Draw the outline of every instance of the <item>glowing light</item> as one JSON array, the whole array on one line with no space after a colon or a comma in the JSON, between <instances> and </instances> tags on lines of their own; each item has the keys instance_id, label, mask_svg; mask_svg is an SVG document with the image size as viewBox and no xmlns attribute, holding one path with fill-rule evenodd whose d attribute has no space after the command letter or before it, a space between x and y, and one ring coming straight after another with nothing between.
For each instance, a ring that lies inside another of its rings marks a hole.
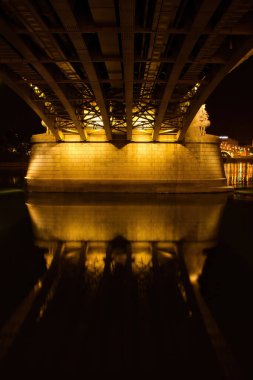
<instances>
[{"instance_id":1,"label":"glowing light","mask_svg":"<svg viewBox=\"0 0 253 380\"><path fill-rule=\"evenodd\" d=\"M170 129L163 130L159 133L163 134L162 133L172 132L176 130L175 128L168 128Z\"/></svg>"},{"instance_id":2,"label":"glowing light","mask_svg":"<svg viewBox=\"0 0 253 380\"><path fill-rule=\"evenodd\" d=\"M94 252L88 254L87 257L85 264L86 269L91 273L92 273L95 275L101 274L103 272L105 264L105 253Z\"/></svg>"},{"instance_id":3,"label":"glowing light","mask_svg":"<svg viewBox=\"0 0 253 380\"><path fill-rule=\"evenodd\" d=\"M46 266L48 270L50 266L51 266L54 255L54 251L53 251L50 249L45 255L44 253L44 258L46 262Z\"/></svg>"},{"instance_id":4,"label":"glowing light","mask_svg":"<svg viewBox=\"0 0 253 380\"><path fill-rule=\"evenodd\" d=\"M146 252L141 252L143 253L133 254L132 257L132 269L135 274L140 274L141 272L145 272L152 268L152 256L150 253Z\"/></svg>"},{"instance_id":5,"label":"glowing light","mask_svg":"<svg viewBox=\"0 0 253 380\"><path fill-rule=\"evenodd\" d=\"M153 129L155 113L155 109L153 108L147 108L147 104L143 103L141 103L137 105L139 106L134 106L132 110L133 114L132 120L133 128L134 129L138 131L144 131L146 130L149 134Z\"/></svg>"},{"instance_id":6,"label":"glowing light","mask_svg":"<svg viewBox=\"0 0 253 380\"><path fill-rule=\"evenodd\" d=\"M97 286L99 283L100 279L104 272L105 267L106 255L106 249L107 247L106 242L89 242L86 250L85 261L86 274L88 282L92 285L93 288Z\"/></svg>"},{"instance_id":7,"label":"glowing light","mask_svg":"<svg viewBox=\"0 0 253 380\"><path fill-rule=\"evenodd\" d=\"M104 124L103 123L102 117L97 115L95 112L87 109L83 109L83 116L84 114L83 122L86 123L86 127L95 130L99 130L103 129ZM98 110L98 107L95 107L95 110ZM94 103L93 101L92 103ZM90 132L92 132L91 130Z\"/></svg>"}]
</instances>

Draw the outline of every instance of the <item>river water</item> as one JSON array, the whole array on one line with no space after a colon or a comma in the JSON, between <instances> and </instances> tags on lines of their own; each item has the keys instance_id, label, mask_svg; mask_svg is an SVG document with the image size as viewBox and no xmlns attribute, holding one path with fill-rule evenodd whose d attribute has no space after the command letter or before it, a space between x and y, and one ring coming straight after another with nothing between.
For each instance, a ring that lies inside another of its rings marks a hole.
<instances>
[{"instance_id":1,"label":"river water","mask_svg":"<svg viewBox=\"0 0 253 380\"><path fill-rule=\"evenodd\" d=\"M253 197L249 190L253 185L252 164L224 164L229 184L237 190L226 194L161 195L45 194L25 193L22 175L2 173L0 185L0 241L1 247L0 264L0 348L1 370L4 376L26 374L67 376L76 379L79 373L89 379L96 375L120 379L130 378L137 374L140 379L150 375L163 379L164 370L172 380L193 376L197 379L253 379L251 351L253 335L252 321L253 259L252 251L253 239L252 229ZM249 189L245 193L239 189Z\"/></svg>"}]
</instances>

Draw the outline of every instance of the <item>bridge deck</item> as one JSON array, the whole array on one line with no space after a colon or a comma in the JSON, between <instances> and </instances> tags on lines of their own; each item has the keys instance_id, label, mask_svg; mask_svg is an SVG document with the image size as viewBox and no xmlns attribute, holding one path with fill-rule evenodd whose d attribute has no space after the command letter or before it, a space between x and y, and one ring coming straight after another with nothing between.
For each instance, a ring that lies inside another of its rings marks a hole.
<instances>
[{"instance_id":1,"label":"bridge deck","mask_svg":"<svg viewBox=\"0 0 253 380\"><path fill-rule=\"evenodd\" d=\"M227 73L252 52L253 41L252 36L252 18L253 4L251 0L237 1L211 0L179 1L91 0L76 1L60 0L17 1L11 0L0 2L0 76L40 117L57 140L63 140L68 133L79 135L81 140L103 139L110 141L116 139L151 141L156 140L177 141L182 140L195 114L212 91Z\"/></svg>"}]
</instances>

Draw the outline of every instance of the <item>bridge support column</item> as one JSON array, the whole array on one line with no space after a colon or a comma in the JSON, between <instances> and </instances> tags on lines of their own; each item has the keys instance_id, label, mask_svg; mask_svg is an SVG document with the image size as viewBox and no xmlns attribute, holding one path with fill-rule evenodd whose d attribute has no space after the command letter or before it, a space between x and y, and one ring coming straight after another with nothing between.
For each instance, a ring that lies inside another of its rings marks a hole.
<instances>
[{"instance_id":1,"label":"bridge support column","mask_svg":"<svg viewBox=\"0 0 253 380\"><path fill-rule=\"evenodd\" d=\"M71 141L58 143L51 141L44 135L35 135L33 139L32 153L26 179L28 191L53 192L115 192L180 193L219 192L228 190L218 140L215 136L207 135L203 137L202 141L194 141L188 140L184 144L159 142L145 143L130 143L119 149L109 142L85 142Z\"/></svg>"}]
</instances>

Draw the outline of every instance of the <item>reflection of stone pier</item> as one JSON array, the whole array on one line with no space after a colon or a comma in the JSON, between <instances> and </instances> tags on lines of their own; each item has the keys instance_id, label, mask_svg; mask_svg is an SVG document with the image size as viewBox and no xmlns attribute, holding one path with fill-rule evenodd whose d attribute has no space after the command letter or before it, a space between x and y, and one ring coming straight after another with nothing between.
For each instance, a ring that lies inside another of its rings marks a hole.
<instances>
[{"instance_id":1,"label":"reflection of stone pier","mask_svg":"<svg viewBox=\"0 0 253 380\"><path fill-rule=\"evenodd\" d=\"M206 380L221 379L221 370L210 341L207 337L203 320L200 316L189 278L194 285L202 269L205 258L202 250L215 246L220 220L226 200L225 194L193 196L127 196L118 194L110 199L104 194L90 196L77 194L30 194L27 204L32 223L36 244L44 249L45 271L4 330L5 351L0 352L4 357L18 332L25 326L26 333L22 335L6 364L7 373L12 374L14 361L21 372L29 370L60 376L78 373L87 378L93 378L94 374L102 377L128 379L137 374L139 378L163 378L166 372L169 378L178 379L193 377L197 380L202 380L204 372Z\"/></svg>"},{"instance_id":2,"label":"reflection of stone pier","mask_svg":"<svg viewBox=\"0 0 253 380\"><path fill-rule=\"evenodd\" d=\"M77 194L37 194L29 196L27 206L32 220L35 238L38 244L43 247L49 247L60 241L67 246L81 247L83 241L87 243L86 257L88 267L103 270L108 244L118 236L120 236L130 242L133 261L133 267L137 268L140 262L150 265L153 251L162 252L166 255L176 254L178 243L180 243L186 255L186 260L193 277L200 273L204 261L203 250L215 245L220 220L227 195L198 195L184 196L184 195L148 197L133 196L126 199L124 195L115 197L113 201L104 195L94 197Z\"/></svg>"}]
</instances>

